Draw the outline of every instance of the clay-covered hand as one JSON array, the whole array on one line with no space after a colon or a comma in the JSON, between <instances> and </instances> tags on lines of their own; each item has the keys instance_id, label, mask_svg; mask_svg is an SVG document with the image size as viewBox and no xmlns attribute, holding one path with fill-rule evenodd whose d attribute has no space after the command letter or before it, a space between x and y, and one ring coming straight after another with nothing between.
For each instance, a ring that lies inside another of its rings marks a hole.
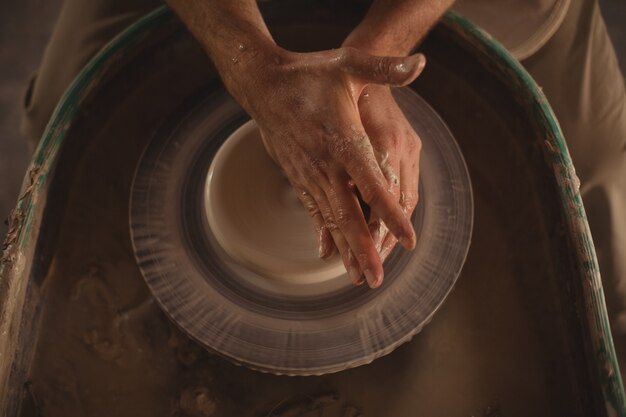
<instances>
[{"instance_id":1,"label":"clay-covered hand","mask_svg":"<svg viewBox=\"0 0 626 417\"><path fill-rule=\"evenodd\" d=\"M369 138L383 174L387 179L390 185L391 194L400 205L406 217L410 219L418 200L419 160L421 148L421 140L398 106L388 86L374 85L368 85L364 89L359 99L358 105L362 123ZM382 217L373 212L370 216L369 228L383 263L397 243L396 237L389 232Z\"/></svg>"},{"instance_id":2,"label":"clay-covered hand","mask_svg":"<svg viewBox=\"0 0 626 417\"><path fill-rule=\"evenodd\" d=\"M320 242L320 256L325 257L333 253L332 237L353 282L362 281L363 274L372 287L379 286L383 278L382 262L359 204L356 191L406 249L412 249L415 244L415 235L406 211L415 195L415 182L394 183L405 176L415 178L416 165L400 158L399 152L410 151L414 158L419 150L418 145L403 138L398 146L393 142L402 135L384 135L382 130L389 127L391 120L383 124L381 117L392 117L402 122L401 112L389 107L393 98L387 93L389 85L399 86L411 83L422 70L426 59L420 54L400 58L372 56L351 47L312 53L293 53L277 47L270 53L257 51L249 55L241 55L241 71L229 71L224 78L231 92L258 123L267 150L283 171L312 217ZM362 94L366 88L387 101L379 107L368 105L370 96ZM372 143L367 133L368 128L375 135ZM400 200L402 190L406 190L404 205ZM360 107L368 114L364 118L359 111ZM376 114L381 109L387 113Z\"/></svg>"}]
</instances>

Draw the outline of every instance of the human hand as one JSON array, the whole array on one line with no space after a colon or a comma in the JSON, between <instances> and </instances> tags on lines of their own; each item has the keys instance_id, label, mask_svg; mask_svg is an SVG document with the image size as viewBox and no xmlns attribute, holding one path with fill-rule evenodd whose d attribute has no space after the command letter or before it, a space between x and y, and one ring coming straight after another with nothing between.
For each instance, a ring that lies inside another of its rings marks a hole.
<instances>
[{"instance_id":1,"label":"human hand","mask_svg":"<svg viewBox=\"0 0 626 417\"><path fill-rule=\"evenodd\" d=\"M271 51L258 51L241 61L245 68L222 75L231 92L258 123L266 149L281 168L311 215L320 244L320 257L330 256L334 250L333 239L353 282L362 282L362 273L373 288L381 284L383 277L382 261L359 204L356 191L388 229L393 238L386 233L380 236L381 244L393 248L397 239L407 250L415 246L415 234L406 213L409 206L400 202L401 193L416 184L410 182L393 184L389 172L399 173L400 177L413 175L417 164L403 166L399 153L412 147L412 156L420 150L408 140L397 141L382 132L389 124L381 121L376 111L386 109L386 114L406 123L395 103L384 85L405 85L413 81L423 69L425 59L419 54L403 58L375 57L351 48L311 53L293 53L277 48ZM362 92L369 89L385 103L375 107ZM372 143L368 137L367 125L375 137ZM358 111L365 110L365 119ZM387 162L380 159L387 153Z\"/></svg>"},{"instance_id":2,"label":"human hand","mask_svg":"<svg viewBox=\"0 0 626 417\"><path fill-rule=\"evenodd\" d=\"M388 86L376 85L368 85L364 89L358 101L360 117L382 171L389 183L391 193L401 206L407 218L410 219L418 200L419 160L421 148L421 140L397 104ZM397 243L396 237L390 233L381 217L373 212L370 216L369 226L370 232L383 263Z\"/></svg>"}]
</instances>

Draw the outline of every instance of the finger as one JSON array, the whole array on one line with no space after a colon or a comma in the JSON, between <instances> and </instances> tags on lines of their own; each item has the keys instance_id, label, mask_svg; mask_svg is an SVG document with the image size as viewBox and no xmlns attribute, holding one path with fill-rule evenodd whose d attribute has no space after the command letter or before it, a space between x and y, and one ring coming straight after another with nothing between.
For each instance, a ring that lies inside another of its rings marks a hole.
<instances>
[{"instance_id":1,"label":"finger","mask_svg":"<svg viewBox=\"0 0 626 417\"><path fill-rule=\"evenodd\" d=\"M406 216L409 220L418 202L419 194L419 160L421 144L419 137L416 137L413 150L409 152L407 158L403 159L400 164L400 175L401 179L400 190L400 204Z\"/></svg>"},{"instance_id":2,"label":"finger","mask_svg":"<svg viewBox=\"0 0 626 417\"><path fill-rule=\"evenodd\" d=\"M376 247L380 255L381 263L385 264L384 263L391 252L392 252L398 241L393 234L390 233L381 220L378 220L370 223L369 227L375 242Z\"/></svg>"},{"instance_id":3,"label":"finger","mask_svg":"<svg viewBox=\"0 0 626 417\"><path fill-rule=\"evenodd\" d=\"M333 211L335 223L342 233L369 285L373 288L378 286L382 283L383 275L383 270L378 253L375 247L356 196L348 184L350 179L344 173L339 172L330 175L331 183L326 192L331 207ZM355 273L350 271L352 277Z\"/></svg>"},{"instance_id":4,"label":"finger","mask_svg":"<svg viewBox=\"0 0 626 417\"><path fill-rule=\"evenodd\" d=\"M319 253L319 257L325 259L331 256L334 252L334 245L331 234L326 225L326 223L315 199L307 192L300 189L295 189L299 199L307 211L312 220L318 241Z\"/></svg>"},{"instance_id":5,"label":"finger","mask_svg":"<svg viewBox=\"0 0 626 417\"><path fill-rule=\"evenodd\" d=\"M325 195L318 197L320 211L321 210L325 223L325 229L328 230L337 249L341 257L349 277L355 285L361 285L364 281L363 275L356 260L352 254L346 240L334 219L334 215Z\"/></svg>"},{"instance_id":6,"label":"finger","mask_svg":"<svg viewBox=\"0 0 626 417\"><path fill-rule=\"evenodd\" d=\"M351 279L354 284L358 286L365 283L365 278L363 273L362 273L357 260L354 254L349 247L347 250L347 261L352 271L358 271L358 274L355 273L351 275Z\"/></svg>"},{"instance_id":7,"label":"finger","mask_svg":"<svg viewBox=\"0 0 626 417\"><path fill-rule=\"evenodd\" d=\"M364 277L356 259L350 249L349 245L334 219L334 214L330 205L323 204L321 206L323 215L326 220L327 229L329 230L333 238L336 247L340 254L349 277L355 285L361 285L364 281ZM327 203L328 203L328 199L321 199Z\"/></svg>"},{"instance_id":8,"label":"finger","mask_svg":"<svg viewBox=\"0 0 626 417\"><path fill-rule=\"evenodd\" d=\"M340 255L349 277L355 285L361 285L364 281L362 272L355 258L351 253L350 248L343 234L337 225L332 208L329 203L326 195L319 186L310 184L309 187L314 198L321 213L324 223L323 229L327 231L331 237L332 249L336 248Z\"/></svg>"},{"instance_id":9,"label":"finger","mask_svg":"<svg viewBox=\"0 0 626 417\"><path fill-rule=\"evenodd\" d=\"M335 245L341 256L344 265L350 279L355 285L359 285L364 282L363 275L357 262L351 251L349 246L345 238L339 228L335 226L331 231Z\"/></svg>"},{"instance_id":10,"label":"finger","mask_svg":"<svg viewBox=\"0 0 626 417\"><path fill-rule=\"evenodd\" d=\"M385 262L385 261L395 247L397 243L397 239L391 234L389 232L385 238L381 246L380 256L381 258L381 262Z\"/></svg>"},{"instance_id":11,"label":"finger","mask_svg":"<svg viewBox=\"0 0 626 417\"><path fill-rule=\"evenodd\" d=\"M373 56L354 48L344 48L340 51L344 53L338 61L340 70L355 75L365 81L381 84L386 84L394 86L403 86L412 83L419 75L423 70L426 63L425 55L419 53L405 57Z\"/></svg>"},{"instance_id":12,"label":"finger","mask_svg":"<svg viewBox=\"0 0 626 417\"><path fill-rule=\"evenodd\" d=\"M325 172L325 165L316 160L306 164L307 170L302 170L292 166L290 170L291 175L286 175L300 200L312 219L318 241L319 258L326 259L332 256L336 249L332 236L328 227L328 222L326 216L331 211L325 194L318 184L328 182Z\"/></svg>"},{"instance_id":13,"label":"finger","mask_svg":"<svg viewBox=\"0 0 626 417\"><path fill-rule=\"evenodd\" d=\"M379 162L383 174L388 181L392 195L399 203L404 212L401 200L400 180L396 172L400 172L399 165L399 161L395 160L393 164L389 161L388 153L385 152ZM382 220L380 220L379 232L381 241L379 248L379 253L381 257L381 262L384 262L397 243L397 239L388 229Z\"/></svg>"},{"instance_id":14,"label":"finger","mask_svg":"<svg viewBox=\"0 0 626 417\"><path fill-rule=\"evenodd\" d=\"M376 218L371 220L368 224L368 228L371 236L373 240L377 251L380 253L382 246L383 241L388 233L388 229L384 223L380 218Z\"/></svg>"},{"instance_id":15,"label":"finger","mask_svg":"<svg viewBox=\"0 0 626 417\"><path fill-rule=\"evenodd\" d=\"M409 220L416 206L418 199L419 169L419 156L414 155L417 153L419 155L419 143L410 153L409 157L405 159L400 169L402 181L400 185L399 200L401 206L406 216ZM377 231L379 236L382 235L382 241L379 250L381 261L383 264L397 244L397 239L390 233L386 233L386 230ZM382 223L379 227L384 226L384 223ZM419 142L419 137L415 139Z\"/></svg>"},{"instance_id":16,"label":"finger","mask_svg":"<svg viewBox=\"0 0 626 417\"><path fill-rule=\"evenodd\" d=\"M325 225L320 228L320 231L318 236L319 246L319 257L323 259L327 259L331 257L335 252L335 246L332 235Z\"/></svg>"},{"instance_id":17,"label":"finger","mask_svg":"<svg viewBox=\"0 0 626 417\"><path fill-rule=\"evenodd\" d=\"M415 246L415 236L412 226L405 216L401 207L394 195L376 160L371 144L365 133L358 133L345 140L334 141L332 146L329 150L332 156L343 165L357 187L363 199L378 216L380 216L392 233L396 236L403 246L409 250Z\"/></svg>"}]
</instances>

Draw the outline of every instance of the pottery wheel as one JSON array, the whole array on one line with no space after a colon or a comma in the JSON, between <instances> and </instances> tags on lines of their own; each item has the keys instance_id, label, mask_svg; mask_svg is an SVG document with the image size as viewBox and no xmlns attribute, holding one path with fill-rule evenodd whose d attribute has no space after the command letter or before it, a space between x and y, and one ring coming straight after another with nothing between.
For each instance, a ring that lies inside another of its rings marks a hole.
<instances>
[{"instance_id":1,"label":"pottery wheel","mask_svg":"<svg viewBox=\"0 0 626 417\"><path fill-rule=\"evenodd\" d=\"M450 131L431 107L410 88L394 89L394 95L406 116L422 139L420 200L412 219L417 235L417 248L410 253L397 246L385 263L385 283L377 290L352 285L338 256L327 261L317 259L317 244L309 218L288 184L264 150L256 125L223 89L202 94L181 106L158 130L147 147L138 166L131 195L131 233L138 265L157 301L174 322L202 345L236 362L258 370L280 374L305 375L334 372L371 362L409 340L429 321L452 288L462 268L470 241L473 216L471 185L463 157Z\"/></svg>"}]
</instances>

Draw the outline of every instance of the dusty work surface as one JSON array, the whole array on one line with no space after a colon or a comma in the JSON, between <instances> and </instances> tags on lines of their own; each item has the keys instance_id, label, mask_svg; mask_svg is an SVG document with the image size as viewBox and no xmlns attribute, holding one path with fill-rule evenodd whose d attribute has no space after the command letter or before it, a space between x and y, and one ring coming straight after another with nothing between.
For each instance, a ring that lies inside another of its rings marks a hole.
<instances>
[{"instance_id":1,"label":"dusty work surface","mask_svg":"<svg viewBox=\"0 0 626 417\"><path fill-rule=\"evenodd\" d=\"M317 377L281 377L251 371L206 352L170 323L152 299L135 263L129 235L128 204L131 180L142 150L154 130L180 103L217 82L203 53L176 24L170 24L152 38L139 43L134 55L120 58L106 79L100 81L69 131L52 186L44 226L54 249L51 266L43 280L45 300L37 345L22 410L22 416L201 416L264 417L268 416L383 417L427 416L516 416L595 415L581 333L569 284L575 273L571 264L551 172L541 153L541 132L536 132L530 118L533 111L521 107L511 87L496 78L443 28L431 35L423 48L430 62L415 87L443 117L462 147L472 178L475 198L474 238L465 267L456 288L428 326L409 343L374 363L341 373ZM320 40L318 33L333 34L333 30L311 27L297 28L299 48L331 46ZM275 31L284 44L295 43L288 27Z\"/></svg>"}]
</instances>

